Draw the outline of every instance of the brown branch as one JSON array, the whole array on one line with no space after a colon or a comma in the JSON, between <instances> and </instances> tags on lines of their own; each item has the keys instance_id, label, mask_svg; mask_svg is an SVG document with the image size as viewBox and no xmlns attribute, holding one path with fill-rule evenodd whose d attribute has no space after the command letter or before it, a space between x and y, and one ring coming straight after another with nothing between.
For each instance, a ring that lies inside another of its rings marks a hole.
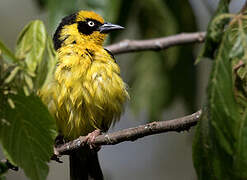
<instances>
[{"instance_id":1,"label":"brown branch","mask_svg":"<svg viewBox=\"0 0 247 180\"><path fill-rule=\"evenodd\" d=\"M109 50L114 54L120 54L124 53L142 51L155 50L159 50L166 49L173 46L185 44L198 42L200 43L204 41L206 32L197 32L195 33L184 33L161 38L145 40L127 40L121 41L115 44L110 45L106 47Z\"/></svg>"},{"instance_id":2,"label":"brown branch","mask_svg":"<svg viewBox=\"0 0 247 180\"><path fill-rule=\"evenodd\" d=\"M112 145L120 143L126 141L134 141L138 139L146 136L172 131L181 132L179 131L189 130L191 127L196 125L201 115L201 110L200 110L195 113L190 115L175 119L167 121L154 122L136 127L132 128L125 129L112 133L101 135L96 137L94 144L97 145ZM81 147L85 146L85 136L81 136L81 137L59 146L55 148L56 155L68 155L73 151Z\"/></svg>"}]
</instances>

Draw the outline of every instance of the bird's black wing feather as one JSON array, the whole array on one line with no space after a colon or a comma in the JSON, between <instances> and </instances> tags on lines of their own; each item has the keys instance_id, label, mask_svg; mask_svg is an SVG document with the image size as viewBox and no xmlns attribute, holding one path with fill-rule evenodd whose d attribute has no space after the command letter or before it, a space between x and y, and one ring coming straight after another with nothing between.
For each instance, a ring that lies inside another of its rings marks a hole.
<instances>
[{"instance_id":1,"label":"bird's black wing feather","mask_svg":"<svg viewBox=\"0 0 247 180\"><path fill-rule=\"evenodd\" d=\"M112 52L109 50L105 48L104 48L107 52L112 58L112 60L113 58L116 64L116 60Z\"/></svg>"}]
</instances>

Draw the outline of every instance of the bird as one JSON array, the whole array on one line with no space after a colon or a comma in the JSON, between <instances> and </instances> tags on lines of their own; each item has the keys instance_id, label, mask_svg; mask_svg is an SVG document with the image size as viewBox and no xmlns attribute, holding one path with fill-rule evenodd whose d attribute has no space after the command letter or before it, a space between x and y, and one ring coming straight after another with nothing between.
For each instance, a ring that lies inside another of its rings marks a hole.
<instances>
[{"instance_id":1,"label":"bird","mask_svg":"<svg viewBox=\"0 0 247 180\"><path fill-rule=\"evenodd\" d=\"M106 22L100 15L92 11L82 10L67 16L62 19L55 32L53 38L54 49L56 50L58 58L57 63L52 78L40 89L39 94L44 104L46 104L50 112L56 120L57 129L60 135L67 141L72 140L81 136L88 136L89 142L93 142L96 136L103 132L107 132L108 129L119 120L121 115L124 110L124 104L129 98L127 85L120 76L120 68L111 52L103 47L104 41L109 33L116 30L124 29L122 26ZM103 174L99 164L97 153L89 147L86 147L74 152L70 156L70 180L83 180L89 178L99 180L103 179Z\"/></svg>"}]
</instances>

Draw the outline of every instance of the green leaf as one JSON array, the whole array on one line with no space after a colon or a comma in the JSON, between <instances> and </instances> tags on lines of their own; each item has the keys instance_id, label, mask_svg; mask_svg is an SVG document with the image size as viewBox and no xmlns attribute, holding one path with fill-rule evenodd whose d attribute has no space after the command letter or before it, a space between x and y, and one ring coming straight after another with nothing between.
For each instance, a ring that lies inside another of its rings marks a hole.
<instances>
[{"instance_id":1,"label":"green leaf","mask_svg":"<svg viewBox=\"0 0 247 180\"><path fill-rule=\"evenodd\" d=\"M1 40L0 41L0 54L2 54L4 58L8 63L11 62L9 63L14 63L18 62L18 61L14 54L5 46Z\"/></svg>"},{"instance_id":2,"label":"green leaf","mask_svg":"<svg viewBox=\"0 0 247 180\"><path fill-rule=\"evenodd\" d=\"M246 95L247 91L247 65L246 67L247 61L247 26L246 15L245 15L240 18L239 17L233 18L233 19L231 23L231 38L233 42L235 42L232 49L229 53L229 55L232 60L233 68L235 72L234 81L235 79L235 87L236 85L235 91L235 95L237 99L237 100L244 108L246 105L247 99ZM243 66L238 67L242 62Z\"/></svg>"},{"instance_id":3,"label":"green leaf","mask_svg":"<svg viewBox=\"0 0 247 180\"><path fill-rule=\"evenodd\" d=\"M229 179L233 178L232 170L234 150L234 141L237 135L235 131L236 126L236 119L240 119L237 109L237 105L234 97L232 88L233 84L231 74L231 63L229 57L229 42L223 40L219 53L213 64L213 69L211 73L211 78L209 84L208 99L209 97L208 109L209 113L203 111L203 117L200 124L197 129L195 140L194 151L194 165L197 171L198 178L199 180L208 179Z\"/></svg>"},{"instance_id":4,"label":"green leaf","mask_svg":"<svg viewBox=\"0 0 247 180\"><path fill-rule=\"evenodd\" d=\"M45 180L47 176L48 172L48 167L47 162L49 162L50 158L53 153L53 147L54 141L56 134L55 122L49 113L47 109L36 95L25 96L23 92L19 91L18 93L12 94L11 92L8 94L0 92L0 101L1 99L0 108L0 141L2 145L4 153L7 159L13 164L18 166L22 168L27 176L28 177L33 180Z\"/></svg>"},{"instance_id":5,"label":"green leaf","mask_svg":"<svg viewBox=\"0 0 247 180\"><path fill-rule=\"evenodd\" d=\"M247 137L247 96L243 89L246 84L238 80L238 75L234 69L234 65L241 60L246 61L245 55L247 55L246 42L247 33L244 28L246 25L240 17L236 22L234 18L223 35L223 38L213 63L213 67L209 83L208 96L208 103L198 126L194 141L193 150L193 156L194 164L199 180L215 180L222 179L226 180L237 179L247 179L247 171L244 170L247 168L247 143L246 145ZM232 25L234 21L240 25ZM238 47L242 50L237 51ZM239 39L243 37L243 41Z\"/></svg>"},{"instance_id":6,"label":"green leaf","mask_svg":"<svg viewBox=\"0 0 247 180\"><path fill-rule=\"evenodd\" d=\"M16 55L19 59L24 60L26 66L26 70L31 74L35 73L37 65L42 61L43 56L46 44L46 32L45 27L42 21L38 20L36 20L31 22L26 26L24 28L20 34L18 39L17 42Z\"/></svg>"},{"instance_id":7,"label":"green leaf","mask_svg":"<svg viewBox=\"0 0 247 180\"><path fill-rule=\"evenodd\" d=\"M47 46L46 44L47 52L47 57L43 59L42 63L38 66L38 71L36 81L36 89L39 89L45 84L51 80L52 77L53 79L53 75L57 62L57 53L54 48L53 45L52 39L49 36L47 39Z\"/></svg>"},{"instance_id":8,"label":"green leaf","mask_svg":"<svg viewBox=\"0 0 247 180\"><path fill-rule=\"evenodd\" d=\"M232 15L224 14L229 12L229 5L231 0L220 0L218 7L214 15L209 23L207 30L206 39L205 37L205 42L200 52L200 54L196 60L195 64L199 63L202 58L214 58L215 53L217 50L223 34L225 25L228 23L228 20L231 16Z\"/></svg>"},{"instance_id":9,"label":"green leaf","mask_svg":"<svg viewBox=\"0 0 247 180\"><path fill-rule=\"evenodd\" d=\"M235 58L241 58L244 54L244 47L242 45L245 40L246 42L246 36L244 39L240 36L237 36L236 42L235 43L233 47L230 52L230 56L232 59Z\"/></svg>"},{"instance_id":10,"label":"green leaf","mask_svg":"<svg viewBox=\"0 0 247 180\"><path fill-rule=\"evenodd\" d=\"M212 168L211 164L212 160L211 156L210 156L212 152L212 144L209 133L209 121L208 119L209 113L206 107L204 107L203 112L199 121L197 127L195 135L193 142L193 158L194 166L196 170L198 178L198 180L203 180L203 176L205 176L204 180L205 179L208 179L213 180L213 172L212 174L208 173L211 169Z\"/></svg>"}]
</instances>

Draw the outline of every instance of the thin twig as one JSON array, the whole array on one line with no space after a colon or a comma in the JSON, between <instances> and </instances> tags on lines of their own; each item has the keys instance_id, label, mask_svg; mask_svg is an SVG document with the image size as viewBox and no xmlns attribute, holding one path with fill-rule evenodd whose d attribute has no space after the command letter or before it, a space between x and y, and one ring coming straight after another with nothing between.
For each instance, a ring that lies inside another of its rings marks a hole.
<instances>
[{"instance_id":1,"label":"thin twig","mask_svg":"<svg viewBox=\"0 0 247 180\"><path fill-rule=\"evenodd\" d=\"M109 50L114 54L118 54L132 52L142 51L155 50L159 50L166 49L173 46L185 44L198 42L199 43L203 42L205 38L205 32L197 32L193 33L184 33L161 38L145 40L127 40L121 41L115 44L110 45L106 47Z\"/></svg>"},{"instance_id":2,"label":"thin twig","mask_svg":"<svg viewBox=\"0 0 247 180\"><path fill-rule=\"evenodd\" d=\"M175 119L167 121L154 122L136 127L122 130L116 132L103 135L97 136L94 142L95 145L112 145L120 143L126 141L134 141L140 138L150 135L173 131L180 132L180 131L189 130L191 127L196 125L201 115L201 110L200 110L195 113L190 115ZM73 151L80 148L81 147L85 146L85 136L82 136L78 138L62 145L56 148L57 155L68 155Z\"/></svg>"}]
</instances>

